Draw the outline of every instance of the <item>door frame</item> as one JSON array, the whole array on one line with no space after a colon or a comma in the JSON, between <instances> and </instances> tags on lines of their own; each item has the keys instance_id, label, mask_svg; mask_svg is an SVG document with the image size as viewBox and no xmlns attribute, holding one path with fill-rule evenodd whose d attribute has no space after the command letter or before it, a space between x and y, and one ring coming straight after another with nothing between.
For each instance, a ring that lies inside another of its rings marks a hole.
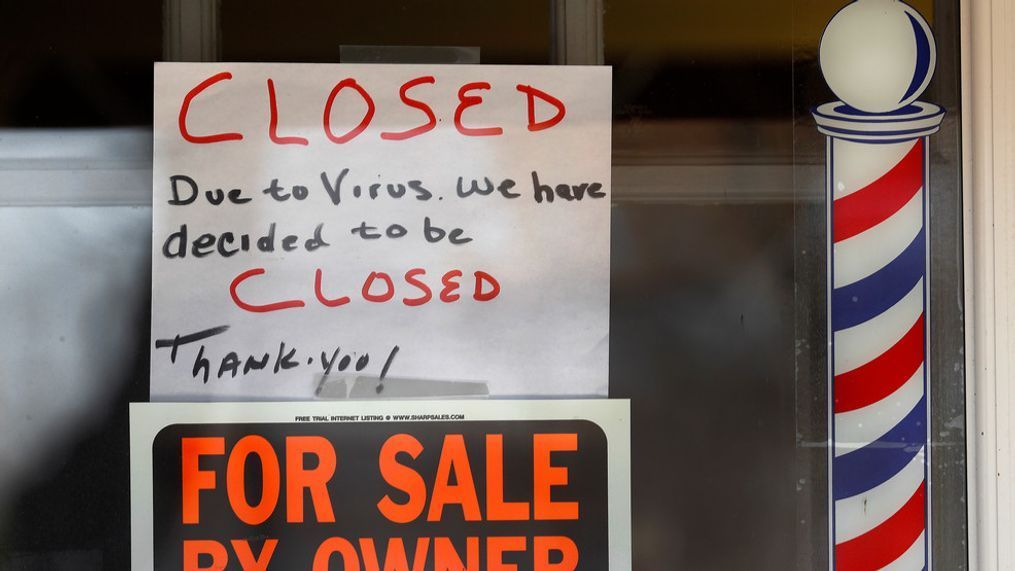
<instances>
[{"instance_id":1,"label":"door frame","mask_svg":"<svg viewBox=\"0 0 1015 571\"><path fill-rule=\"evenodd\" d=\"M1012 413L1015 396L1011 386L1015 338L1015 194L1015 5L1008 0L961 0L963 122L963 201L966 327L967 484L968 489L970 569L988 571L1015 570L1015 547L1009 539L1015 535L1013 503L1015 496L1015 433Z\"/></svg>"}]
</instances>

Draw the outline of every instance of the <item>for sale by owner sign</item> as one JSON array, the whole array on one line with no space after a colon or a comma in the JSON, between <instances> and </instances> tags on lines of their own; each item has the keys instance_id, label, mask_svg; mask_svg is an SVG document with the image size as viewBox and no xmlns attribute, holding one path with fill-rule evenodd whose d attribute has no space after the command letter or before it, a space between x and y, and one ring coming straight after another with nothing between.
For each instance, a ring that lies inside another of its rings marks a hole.
<instances>
[{"instance_id":1,"label":"for sale by owner sign","mask_svg":"<svg viewBox=\"0 0 1015 571\"><path fill-rule=\"evenodd\" d=\"M131 412L132 494L132 562L135 570L357 570L516 571L630 570L629 406L627 401L587 400L581 401L419 401L413 402L132 404Z\"/></svg>"}]
</instances>

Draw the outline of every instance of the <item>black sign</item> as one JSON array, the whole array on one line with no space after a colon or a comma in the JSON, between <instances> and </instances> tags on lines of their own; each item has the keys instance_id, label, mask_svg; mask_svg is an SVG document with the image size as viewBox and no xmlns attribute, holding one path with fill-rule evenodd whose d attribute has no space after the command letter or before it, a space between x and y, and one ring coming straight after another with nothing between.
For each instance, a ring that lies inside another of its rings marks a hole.
<instances>
[{"instance_id":1,"label":"black sign","mask_svg":"<svg viewBox=\"0 0 1015 571\"><path fill-rule=\"evenodd\" d=\"M377 422L240 424L177 424L166 427L156 437L153 448L154 552L156 570L242 569L399 571L410 570L596 571L608 569L607 437L597 425L586 420L406 422L385 419Z\"/></svg>"}]
</instances>

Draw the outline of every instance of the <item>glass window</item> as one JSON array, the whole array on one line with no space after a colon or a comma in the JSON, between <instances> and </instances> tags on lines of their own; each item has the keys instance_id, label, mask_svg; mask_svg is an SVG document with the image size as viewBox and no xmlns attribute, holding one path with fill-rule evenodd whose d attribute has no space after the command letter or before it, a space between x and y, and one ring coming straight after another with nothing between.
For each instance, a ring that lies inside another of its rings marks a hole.
<instances>
[{"instance_id":1,"label":"glass window","mask_svg":"<svg viewBox=\"0 0 1015 571\"><path fill-rule=\"evenodd\" d=\"M813 108L836 100L818 65L825 24L846 4L799 0L654 0L335 3L312 0L283 3L238 0L149 3L113 0L83 5L56 2L8 3L0 12L7 25L0 78L0 269L3 278L0 344L0 568L126 569L129 565L129 476L127 402L149 400L152 62L163 59L298 62L391 61L448 57L412 48L441 46L485 64L605 64L613 67L613 172L610 397L632 399L633 560L635 569L822 569L830 562L830 472L839 455L828 447L835 421L828 379L837 327L827 308L841 274L831 274L829 219L837 190L827 191L830 140L812 116ZM930 436L929 553L938 569L967 569L966 533L961 171L958 1L912 1L936 39L936 70L919 100L944 107L944 119L924 148L925 233L930 272L924 277Z\"/></svg>"}]
</instances>

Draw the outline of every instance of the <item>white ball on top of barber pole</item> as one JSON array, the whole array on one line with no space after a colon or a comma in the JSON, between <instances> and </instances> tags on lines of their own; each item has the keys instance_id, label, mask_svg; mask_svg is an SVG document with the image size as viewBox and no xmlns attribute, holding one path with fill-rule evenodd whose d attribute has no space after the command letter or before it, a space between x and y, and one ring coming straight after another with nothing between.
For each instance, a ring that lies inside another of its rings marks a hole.
<instances>
[{"instance_id":1,"label":"white ball on top of barber pole","mask_svg":"<svg viewBox=\"0 0 1015 571\"><path fill-rule=\"evenodd\" d=\"M839 11L828 24L822 37L820 48L820 66L826 82L839 99L854 109L870 113L888 113L905 107L917 99L928 86L936 64L936 46L929 25L915 9L898 0L857 0Z\"/></svg>"}]
</instances>

